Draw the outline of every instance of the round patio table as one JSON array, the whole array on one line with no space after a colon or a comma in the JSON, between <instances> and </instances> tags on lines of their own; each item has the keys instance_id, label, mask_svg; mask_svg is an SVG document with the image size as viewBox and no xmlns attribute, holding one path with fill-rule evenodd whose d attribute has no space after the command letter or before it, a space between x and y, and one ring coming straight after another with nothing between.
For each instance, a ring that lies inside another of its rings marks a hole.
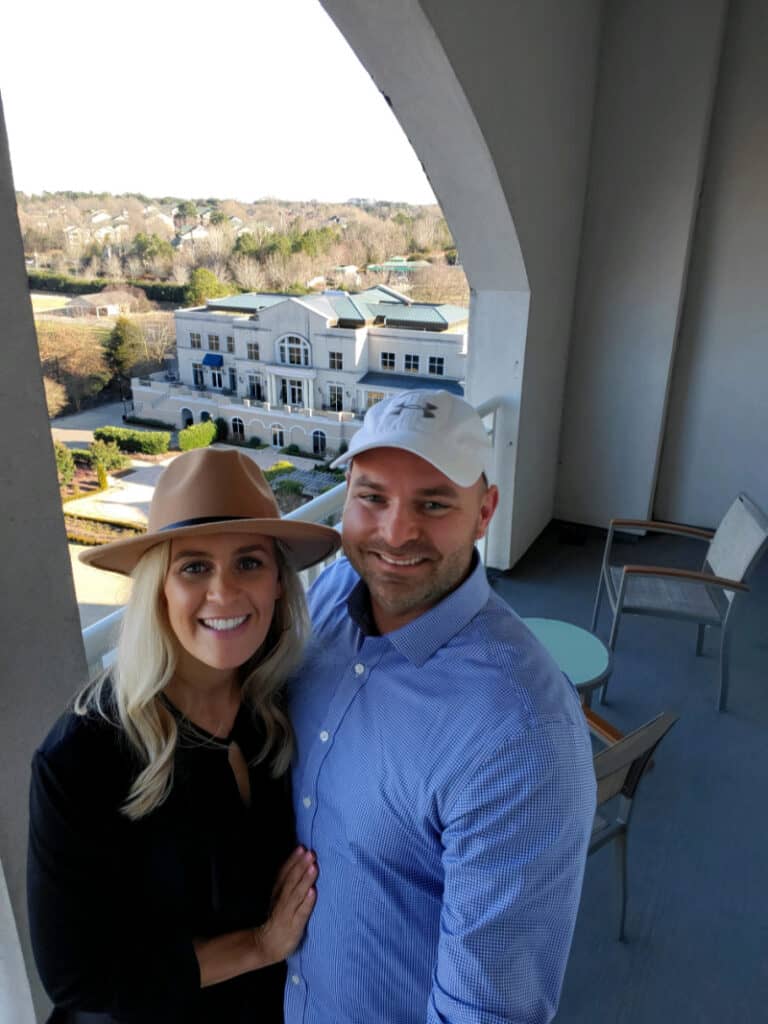
<instances>
[{"instance_id":1,"label":"round patio table","mask_svg":"<svg viewBox=\"0 0 768 1024\"><path fill-rule=\"evenodd\" d=\"M602 701L612 668L611 652L599 638L585 629L565 621L546 618L523 618L524 622L551 655L560 668L568 677L582 697L584 706L591 707L592 695L595 689L603 687Z\"/></svg>"}]
</instances>

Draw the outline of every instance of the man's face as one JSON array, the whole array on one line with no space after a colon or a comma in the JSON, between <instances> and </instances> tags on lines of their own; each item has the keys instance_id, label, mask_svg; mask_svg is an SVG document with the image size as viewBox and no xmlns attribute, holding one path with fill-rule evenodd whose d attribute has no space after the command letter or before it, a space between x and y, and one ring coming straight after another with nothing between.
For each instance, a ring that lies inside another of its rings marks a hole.
<instances>
[{"instance_id":1,"label":"man's face","mask_svg":"<svg viewBox=\"0 0 768 1024\"><path fill-rule=\"evenodd\" d=\"M391 632L420 615L457 587L468 575L475 541L484 535L499 499L496 486L487 487L481 478L471 487L459 487L424 459L396 448L377 448L355 456L350 472L342 525L343 547L350 561L369 588L374 618L381 633Z\"/></svg>"}]
</instances>

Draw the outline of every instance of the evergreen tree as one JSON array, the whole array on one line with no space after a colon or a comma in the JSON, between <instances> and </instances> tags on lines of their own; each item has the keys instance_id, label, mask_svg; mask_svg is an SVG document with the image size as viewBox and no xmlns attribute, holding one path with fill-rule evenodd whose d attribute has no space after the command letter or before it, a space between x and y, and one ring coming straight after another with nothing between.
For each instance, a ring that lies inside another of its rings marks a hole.
<instances>
[{"instance_id":1,"label":"evergreen tree","mask_svg":"<svg viewBox=\"0 0 768 1024\"><path fill-rule=\"evenodd\" d=\"M111 371L115 377L129 379L130 371L146 354L146 348L142 331L139 326L126 317L119 317L104 344L106 361Z\"/></svg>"}]
</instances>

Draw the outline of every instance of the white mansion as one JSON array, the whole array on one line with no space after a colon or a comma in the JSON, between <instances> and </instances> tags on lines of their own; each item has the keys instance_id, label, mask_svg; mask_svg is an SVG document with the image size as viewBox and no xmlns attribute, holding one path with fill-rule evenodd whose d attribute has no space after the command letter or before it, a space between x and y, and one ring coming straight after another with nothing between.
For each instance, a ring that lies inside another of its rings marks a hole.
<instances>
[{"instance_id":1,"label":"white mansion","mask_svg":"<svg viewBox=\"0 0 768 1024\"><path fill-rule=\"evenodd\" d=\"M378 286L358 294L332 291L298 297L276 294L241 294L208 301L205 306L175 311L178 380L169 380L165 373L132 380L135 415L183 426L220 416L228 422L232 438L247 441L253 438L278 448L295 443L303 451L332 455L359 429L365 410L386 396L412 387L442 388L461 395L465 371L468 309L454 305L416 303L391 288Z\"/></svg>"}]
</instances>

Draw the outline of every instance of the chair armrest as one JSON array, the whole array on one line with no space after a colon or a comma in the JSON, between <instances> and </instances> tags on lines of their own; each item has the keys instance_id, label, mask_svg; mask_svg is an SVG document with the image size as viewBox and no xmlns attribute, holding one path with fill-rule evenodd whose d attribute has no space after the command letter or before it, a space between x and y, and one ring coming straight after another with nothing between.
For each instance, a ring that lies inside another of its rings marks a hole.
<instances>
[{"instance_id":1,"label":"chair armrest","mask_svg":"<svg viewBox=\"0 0 768 1024\"><path fill-rule=\"evenodd\" d=\"M693 570L647 565L627 565L622 568L626 575L649 575L683 579L696 583L719 587L726 590L743 591L748 591L749 587L741 582L724 578Z\"/></svg>"},{"instance_id":2,"label":"chair armrest","mask_svg":"<svg viewBox=\"0 0 768 1024\"><path fill-rule=\"evenodd\" d=\"M623 519L617 518L610 521L610 526L614 528L628 527L634 529L642 529L646 531L688 536L698 539L709 540L714 536L715 531L707 529L688 526L683 524L670 523L658 521L633 519Z\"/></svg>"},{"instance_id":3,"label":"chair armrest","mask_svg":"<svg viewBox=\"0 0 768 1024\"><path fill-rule=\"evenodd\" d=\"M589 708L584 707L582 708L590 732L598 738L602 740L609 745L617 742L623 738L624 734L605 719L593 711Z\"/></svg>"}]
</instances>

